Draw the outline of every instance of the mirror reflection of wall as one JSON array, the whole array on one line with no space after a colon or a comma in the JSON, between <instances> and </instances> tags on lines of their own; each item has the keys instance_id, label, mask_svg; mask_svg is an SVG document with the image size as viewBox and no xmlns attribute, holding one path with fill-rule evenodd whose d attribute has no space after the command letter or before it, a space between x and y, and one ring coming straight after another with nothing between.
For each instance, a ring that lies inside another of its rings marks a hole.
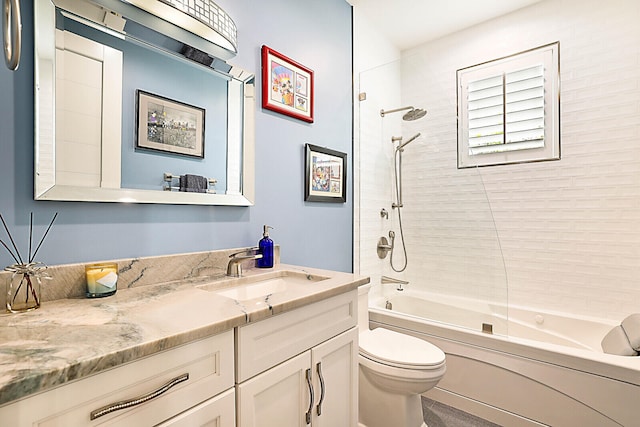
<instances>
[{"instance_id":1,"label":"mirror reflection of wall","mask_svg":"<svg viewBox=\"0 0 640 427\"><path fill-rule=\"evenodd\" d=\"M121 83L122 105L121 111L120 184L122 188L162 190L164 184L163 175L166 171L177 175L194 174L217 179L215 190L224 194L226 187L227 141L227 120L228 78L208 68L177 59L158 50L95 29L63 16L58 12L55 24L59 30L65 30L89 39L122 53L123 78ZM205 109L204 135L204 158L192 157L167 152L135 149L136 127L136 90L140 90ZM104 166L105 162L90 161L93 157L85 153L96 152L94 148L77 150L77 154L70 163L79 164L85 169L93 163L94 167ZM168 50L181 49L181 44L154 33L154 37L161 40ZM93 179L89 170L86 180L87 185L93 185L100 172L94 170ZM64 157L56 160L56 168L66 162ZM114 89L105 83L103 94ZM127 26L136 26L134 22L127 22ZM88 74L88 68L83 68L83 74ZM134 30L140 33L140 26ZM104 82L110 81L105 75ZM85 158L79 155L84 152Z\"/></svg>"}]
</instances>

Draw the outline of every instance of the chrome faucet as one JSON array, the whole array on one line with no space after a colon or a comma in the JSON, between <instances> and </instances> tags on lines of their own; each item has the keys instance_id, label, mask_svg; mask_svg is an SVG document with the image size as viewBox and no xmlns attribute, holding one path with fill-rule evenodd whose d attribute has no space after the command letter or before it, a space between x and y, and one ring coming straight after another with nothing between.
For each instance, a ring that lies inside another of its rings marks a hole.
<instances>
[{"instance_id":1,"label":"chrome faucet","mask_svg":"<svg viewBox=\"0 0 640 427\"><path fill-rule=\"evenodd\" d=\"M386 276L381 276L381 284L397 284L398 286L396 290L401 291L405 290L401 287L410 283L407 281L402 280L393 278Z\"/></svg>"},{"instance_id":2,"label":"chrome faucet","mask_svg":"<svg viewBox=\"0 0 640 427\"><path fill-rule=\"evenodd\" d=\"M241 263L246 260L254 260L262 258L263 254L257 253L249 254L252 251L257 251L260 249L257 247L251 247L238 252L234 253L229 256L230 259L228 263L226 275L233 277L242 277L242 267ZM248 255L240 255L242 254L246 254Z\"/></svg>"}]
</instances>

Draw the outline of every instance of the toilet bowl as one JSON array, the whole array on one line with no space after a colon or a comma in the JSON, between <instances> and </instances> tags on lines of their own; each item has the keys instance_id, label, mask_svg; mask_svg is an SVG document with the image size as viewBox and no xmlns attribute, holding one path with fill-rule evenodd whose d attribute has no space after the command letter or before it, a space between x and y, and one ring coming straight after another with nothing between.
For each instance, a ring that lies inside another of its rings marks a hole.
<instances>
[{"instance_id":1,"label":"toilet bowl","mask_svg":"<svg viewBox=\"0 0 640 427\"><path fill-rule=\"evenodd\" d=\"M370 427L427 427L423 420L421 394L433 388L443 376L446 370L445 353L434 345L418 338L383 328L368 329L368 293L370 285L360 286L359 299L359 324L360 328L359 341L359 426Z\"/></svg>"}]
</instances>

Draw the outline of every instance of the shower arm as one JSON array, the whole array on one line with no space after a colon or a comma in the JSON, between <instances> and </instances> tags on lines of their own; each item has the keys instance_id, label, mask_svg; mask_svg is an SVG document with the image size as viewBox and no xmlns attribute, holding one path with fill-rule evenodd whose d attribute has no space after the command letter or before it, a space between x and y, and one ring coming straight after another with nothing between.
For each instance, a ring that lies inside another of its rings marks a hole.
<instances>
[{"instance_id":1,"label":"shower arm","mask_svg":"<svg viewBox=\"0 0 640 427\"><path fill-rule=\"evenodd\" d=\"M408 107L406 107L388 110L381 109L380 112L381 117L384 117L386 114L393 113L401 111L414 109L413 105Z\"/></svg>"}]
</instances>

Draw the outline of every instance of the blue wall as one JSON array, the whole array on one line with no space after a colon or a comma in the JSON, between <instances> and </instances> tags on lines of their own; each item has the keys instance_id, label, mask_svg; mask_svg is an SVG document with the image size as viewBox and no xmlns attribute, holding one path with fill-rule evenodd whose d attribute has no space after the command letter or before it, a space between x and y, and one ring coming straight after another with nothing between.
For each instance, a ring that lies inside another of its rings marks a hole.
<instances>
[{"instance_id":1,"label":"blue wall","mask_svg":"<svg viewBox=\"0 0 640 427\"><path fill-rule=\"evenodd\" d=\"M217 207L33 201L33 18L31 1L23 0L23 58L18 72L11 72L0 66L0 209L24 255L27 251L29 212L35 212L34 236L39 239L54 212L59 212L58 220L38 255L38 260L51 264L94 261L104 259L158 255L255 245L261 236L262 224L275 226L270 236L281 246L283 262L345 271L352 270L352 220L353 204L352 181L352 58L351 7L343 0L268 0L218 0L218 4L230 14L238 26L239 54L230 62L260 75L260 50L263 43L315 71L315 123L309 124L258 107L256 115L256 204L252 207ZM349 153L347 204L307 203L303 201L304 142L327 147ZM3 249L0 253L0 267L13 262ZM0 237L8 243L6 234L1 230Z\"/></svg>"}]
</instances>

